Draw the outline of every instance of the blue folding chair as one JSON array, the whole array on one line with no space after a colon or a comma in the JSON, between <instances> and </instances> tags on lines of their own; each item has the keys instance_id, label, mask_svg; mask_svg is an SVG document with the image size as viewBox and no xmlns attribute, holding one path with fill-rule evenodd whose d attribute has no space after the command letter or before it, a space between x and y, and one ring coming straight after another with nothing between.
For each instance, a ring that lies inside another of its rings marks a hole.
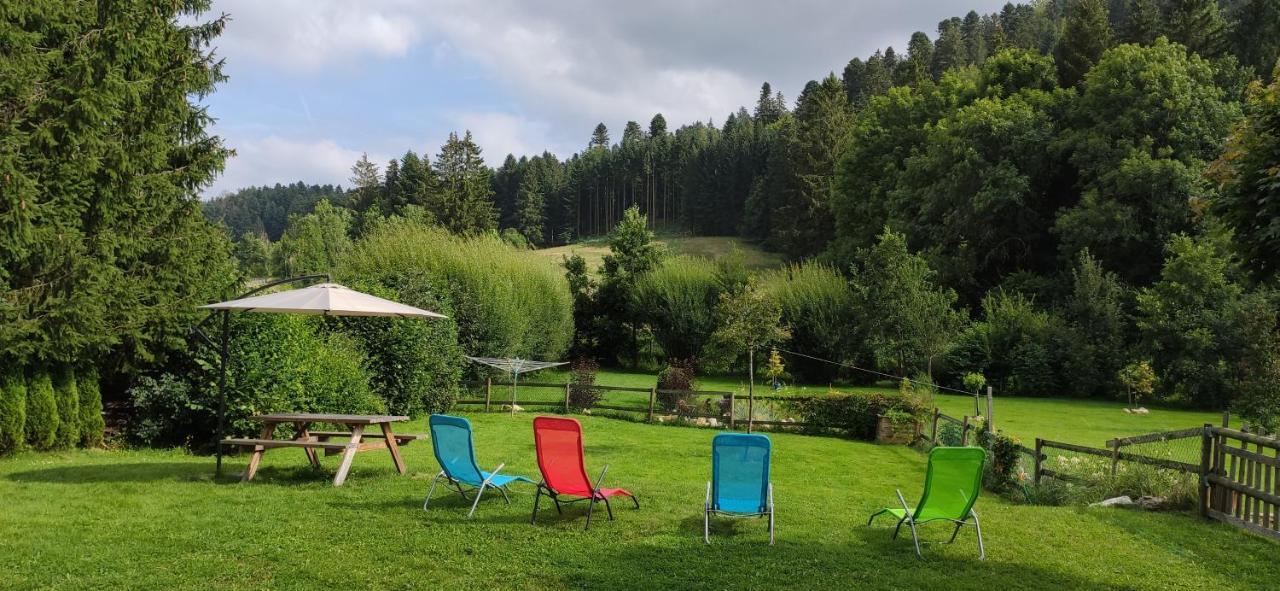
<instances>
[{"instance_id":1,"label":"blue folding chair","mask_svg":"<svg viewBox=\"0 0 1280 591\"><path fill-rule=\"evenodd\" d=\"M485 488L496 488L510 505L506 486L516 480L536 484L533 480L522 476L504 475L498 474L505 464L500 464L491 472L485 472L478 467L475 456L471 424L466 418L434 414L429 417L429 426L435 457L443 469L433 480L422 509L427 509L437 483L444 477L447 484L453 486L464 500L468 499L462 485L467 485L476 491L468 517L473 515Z\"/></svg>"},{"instance_id":2,"label":"blue folding chair","mask_svg":"<svg viewBox=\"0 0 1280 591\"><path fill-rule=\"evenodd\" d=\"M704 542L709 544L709 520L712 513L734 517L768 517L770 545L774 544L774 513L773 490L769 474L771 451L771 442L767 436L758 434L721 433L715 436L712 443L713 465L712 481L708 482L706 498L704 505Z\"/></svg>"}]
</instances>

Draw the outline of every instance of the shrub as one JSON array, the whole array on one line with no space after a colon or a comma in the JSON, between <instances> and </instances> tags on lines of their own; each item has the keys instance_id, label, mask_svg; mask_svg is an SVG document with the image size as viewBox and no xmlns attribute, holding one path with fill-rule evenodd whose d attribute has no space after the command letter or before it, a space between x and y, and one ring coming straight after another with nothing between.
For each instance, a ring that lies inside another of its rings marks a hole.
<instances>
[{"instance_id":1,"label":"shrub","mask_svg":"<svg viewBox=\"0 0 1280 591\"><path fill-rule=\"evenodd\" d=\"M693 399L697 396L693 392L696 388L696 378L695 361L691 359L673 359L659 372L657 384L657 400L663 409L670 411L683 412L691 410Z\"/></svg>"},{"instance_id":2,"label":"shrub","mask_svg":"<svg viewBox=\"0 0 1280 591\"><path fill-rule=\"evenodd\" d=\"M342 333L319 331L320 318L281 314L242 314L233 317L231 356L228 377L226 432L229 436L256 435L261 425L248 420L251 415L284 411L350 413L385 413L386 404L369 390L369 381L363 369L365 359L354 340ZM135 411L125 431L130 442L158 446L192 445L198 448L212 442L216 426L217 386L209 372L192 372L185 374L164 374L139 378L128 392ZM217 363L206 358L198 362L207 367Z\"/></svg>"},{"instance_id":3,"label":"shrub","mask_svg":"<svg viewBox=\"0 0 1280 591\"><path fill-rule=\"evenodd\" d=\"M997 290L983 298L984 319L962 332L946 357L942 374L952 386L961 387L965 373L981 372L995 389L1004 394L1021 396L1086 395L1090 392L1079 388L1080 384L1071 379L1074 358L1079 357L1082 342L1061 318L1035 308L1032 301L1023 296Z\"/></svg>"},{"instance_id":4,"label":"shrub","mask_svg":"<svg viewBox=\"0 0 1280 591\"><path fill-rule=\"evenodd\" d=\"M396 218L374 224L341 262L336 276L345 282L374 282L396 290L410 304L420 301L450 302L461 348L473 355L557 360L565 353L573 334L573 303L567 282L552 260L530 252L517 251L492 234L467 237L453 235L443 229L412 220Z\"/></svg>"},{"instance_id":5,"label":"shrub","mask_svg":"<svg viewBox=\"0 0 1280 591\"><path fill-rule=\"evenodd\" d=\"M55 371L53 383L59 420L55 438L55 447L62 448L70 448L79 443L80 439L79 419L80 409L79 393L74 372L66 368Z\"/></svg>"},{"instance_id":6,"label":"shrub","mask_svg":"<svg viewBox=\"0 0 1280 591\"><path fill-rule=\"evenodd\" d=\"M77 382L79 393L80 444L85 447L98 447L102 445L104 440L105 425L100 388L97 373L90 371L80 375Z\"/></svg>"},{"instance_id":7,"label":"shrub","mask_svg":"<svg viewBox=\"0 0 1280 591\"><path fill-rule=\"evenodd\" d=\"M783 323L791 328L791 347L814 356L837 361L870 362L870 354L853 344L858 342L859 324L854 315L853 293L846 279L834 268L814 262L806 262L761 274L761 289L781 306ZM815 381L827 381L837 376L837 368L829 364L802 358L792 359L792 372L797 378Z\"/></svg>"},{"instance_id":8,"label":"shrub","mask_svg":"<svg viewBox=\"0 0 1280 591\"><path fill-rule=\"evenodd\" d=\"M589 358L579 358L572 363L570 368L571 374L569 385L569 403L572 408L583 410L592 408L603 396L604 392L595 386L599 364Z\"/></svg>"},{"instance_id":9,"label":"shrub","mask_svg":"<svg viewBox=\"0 0 1280 591\"><path fill-rule=\"evenodd\" d=\"M785 407L806 425L805 430L815 433L835 432L851 438L870 441L875 439L878 419L881 415L896 416L900 421L905 414L918 420L926 410L912 400L896 397L856 392L851 394L833 393L823 396L790 398L784 401Z\"/></svg>"},{"instance_id":10,"label":"shrub","mask_svg":"<svg viewBox=\"0 0 1280 591\"><path fill-rule=\"evenodd\" d=\"M25 441L24 426L26 419L27 394L25 380L20 372L10 369L0 376L0 454L12 453L23 448Z\"/></svg>"},{"instance_id":11,"label":"shrub","mask_svg":"<svg viewBox=\"0 0 1280 591\"><path fill-rule=\"evenodd\" d=\"M452 319L386 318L331 318L338 331L353 338L365 355L364 366L372 392L384 400L389 412L411 416L447 411L457 399L462 368L466 362L457 343L457 327ZM353 282L352 287L373 295L397 301L406 301L396 290L375 283ZM424 295L413 297L413 305L448 315L451 311L446 302Z\"/></svg>"},{"instance_id":12,"label":"shrub","mask_svg":"<svg viewBox=\"0 0 1280 591\"><path fill-rule=\"evenodd\" d=\"M27 443L35 449L44 450L53 448L56 440L59 420L57 404L51 379L46 371L37 371L28 382L25 430Z\"/></svg>"},{"instance_id":13,"label":"shrub","mask_svg":"<svg viewBox=\"0 0 1280 591\"><path fill-rule=\"evenodd\" d=\"M1002 492L1009 489L1017 480L1016 476L1019 460L1018 440L1001 432L992 432L984 430L980 430L977 435L977 444L987 451L987 460L984 467L983 484L987 489L997 492Z\"/></svg>"},{"instance_id":14,"label":"shrub","mask_svg":"<svg viewBox=\"0 0 1280 591\"><path fill-rule=\"evenodd\" d=\"M937 439L939 445L952 447L961 445L963 438L963 431L962 427L949 422L939 425Z\"/></svg>"},{"instance_id":15,"label":"shrub","mask_svg":"<svg viewBox=\"0 0 1280 591\"><path fill-rule=\"evenodd\" d=\"M704 259L688 257L672 257L662 261L657 268L641 276L637 281L634 292L635 304L639 313L648 323L667 356L681 358L687 358L699 354L715 328L714 310L721 292L716 265Z\"/></svg>"}]
</instances>

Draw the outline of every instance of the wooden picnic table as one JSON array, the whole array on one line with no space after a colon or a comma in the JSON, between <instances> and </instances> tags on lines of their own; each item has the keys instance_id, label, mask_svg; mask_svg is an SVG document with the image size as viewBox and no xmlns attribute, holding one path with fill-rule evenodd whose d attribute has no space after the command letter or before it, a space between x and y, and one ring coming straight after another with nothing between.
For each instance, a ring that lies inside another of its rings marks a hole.
<instances>
[{"instance_id":1,"label":"wooden picnic table","mask_svg":"<svg viewBox=\"0 0 1280 591\"><path fill-rule=\"evenodd\" d=\"M409 420L407 416L292 413L277 413L252 416L251 420L262 422L260 437L256 439L230 438L222 440L223 445L253 448L249 463L241 481L250 481L256 473L262 456L268 448L302 448L312 466L321 467L317 450L324 450L325 455L342 454L341 461L333 480L333 486L340 486L344 483L356 453L375 450L388 449L398 473L404 474L406 470L399 448L423 437L419 435L396 435L391 428L391 423ZM294 424L295 434L293 439L274 439L273 435L279 424ZM311 431L310 426L316 423L336 424L344 427L349 431ZM365 428L379 426L381 433L365 433ZM331 441L336 437L349 438L344 442ZM365 442L364 437L378 441Z\"/></svg>"}]
</instances>

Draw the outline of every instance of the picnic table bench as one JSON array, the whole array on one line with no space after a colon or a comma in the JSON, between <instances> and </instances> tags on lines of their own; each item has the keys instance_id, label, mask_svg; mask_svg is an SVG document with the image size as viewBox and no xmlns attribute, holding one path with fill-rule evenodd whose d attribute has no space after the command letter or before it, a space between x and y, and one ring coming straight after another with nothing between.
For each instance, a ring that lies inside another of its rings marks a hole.
<instances>
[{"instance_id":1,"label":"picnic table bench","mask_svg":"<svg viewBox=\"0 0 1280 591\"><path fill-rule=\"evenodd\" d=\"M253 448L249 463L241 481L250 481L256 473L262 456L269 448L302 448L312 466L320 467L318 451L323 449L325 456L343 454L333 481L334 486L340 486L344 483L356 453L385 449L389 451L398 473L404 474L406 469L398 447L425 437L420 435L394 434L390 423L409 420L406 416L291 413L256 415L250 419L263 424L259 438L228 438L221 441L222 445ZM294 424L295 434L293 439L274 439L273 435L279 424ZM343 425L349 431L310 431L310 426L316 423ZM377 425L380 432L365 433L365 428ZM340 436L348 441L332 441ZM367 438L374 441L363 441Z\"/></svg>"}]
</instances>

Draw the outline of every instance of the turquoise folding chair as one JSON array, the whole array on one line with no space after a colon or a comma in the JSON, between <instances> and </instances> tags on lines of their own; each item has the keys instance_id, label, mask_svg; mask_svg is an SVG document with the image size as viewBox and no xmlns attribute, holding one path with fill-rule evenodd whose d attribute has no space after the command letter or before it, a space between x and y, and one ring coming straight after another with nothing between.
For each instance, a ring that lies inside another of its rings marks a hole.
<instances>
[{"instance_id":1,"label":"turquoise folding chair","mask_svg":"<svg viewBox=\"0 0 1280 591\"><path fill-rule=\"evenodd\" d=\"M758 434L721 433L714 436L712 444L713 468L712 479L707 485L706 499L704 503L704 543L709 544L709 521L712 514L736 517L767 517L770 545L774 544L774 512L773 489L769 475L771 451L771 442L767 436Z\"/></svg>"},{"instance_id":2,"label":"turquoise folding chair","mask_svg":"<svg viewBox=\"0 0 1280 591\"><path fill-rule=\"evenodd\" d=\"M507 487L511 482L520 481L537 484L528 478L521 476L498 474L505 464L500 464L491 472L485 472L478 467L475 456L471 424L466 418L434 414L429 417L429 425L434 453L443 470L433 480L422 509L427 509L437 483L444 477L447 485L452 485L464 500L473 500L468 517L472 517L485 488L495 488L501 492L506 503L510 504ZM469 486L476 491L474 500L467 498L463 485Z\"/></svg>"},{"instance_id":3,"label":"turquoise folding chair","mask_svg":"<svg viewBox=\"0 0 1280 591\"><path fill-rule=\"evenodd\" d=\"M889 514L898 520L893 536L895 540L904 523L910 527L917 556L923 559L917 526L932 521L947 521L956 525L948 544L954 542L961 527L971 521L976 530L980 561L986 559L981 529L977 514L973 509L980 491L983 468L986 458L985 449L974 447L935 447L930 451L923 493L914 511L906 502L901 490L896 491L901 508L886 508L873 514L868 521L868 526L880 515Z\"/></svg>"}]
</instances>

